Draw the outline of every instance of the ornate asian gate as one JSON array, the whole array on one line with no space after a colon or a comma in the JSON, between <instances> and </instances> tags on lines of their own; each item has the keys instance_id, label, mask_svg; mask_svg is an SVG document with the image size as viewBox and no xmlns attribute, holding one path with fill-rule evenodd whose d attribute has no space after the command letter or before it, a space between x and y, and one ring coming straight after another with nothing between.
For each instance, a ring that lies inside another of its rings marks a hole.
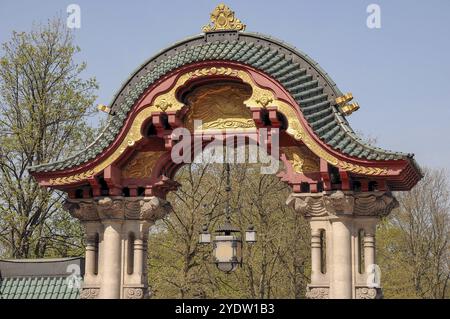
<instances>
[{"instance_id":1,"label":"ornate asian gate","mask_svg":"<svg viewBox=\"0 0 450 319\"><path fill-rule=\"evenodd\" d=\"M105 108L109 114L107 126L95 142L78 154L62 161L29 168L41 186L55 188L68 193L66 208L84 224L86 232L86 267L82 298L147 298L146 256L148 231L151 225L170 211L170 203L165 200L166 194L179 186L173 179L181 164L172 160L171 151L177 144L172 131L183 126L194 134L209 132L221 133L226 129L237 135L253 133L256 137L261 129L280 129L280 158L286 169L277 175L293 188L287 204L306 217L311 227L312 276L307 294L309 298L378 298L381 288L368 285L369 270L375 263L375 227L380 218L387 215L398 204L390 191L409 191L422 176L412 155L388 151L368 145L357 137L345 118L360 107L355 103L350 103L353 95L341 93L336 85L314 60L290 46L266 36L244 32L245 27L225 5L219 5L211 15L212 24L203 28L204 33L177 43L148 60L122 87L109 108ZM202 120L202 126L195 126L194 120ZM365 266L359 267L363 254Z\"/></svg>"}]
</instances>

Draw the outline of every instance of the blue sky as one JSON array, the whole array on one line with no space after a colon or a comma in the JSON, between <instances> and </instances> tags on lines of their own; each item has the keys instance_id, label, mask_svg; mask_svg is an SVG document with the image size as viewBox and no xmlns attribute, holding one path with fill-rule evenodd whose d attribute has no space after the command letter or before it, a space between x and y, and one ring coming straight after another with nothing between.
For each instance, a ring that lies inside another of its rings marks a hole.
<instances>
[{"instance_id":1,"label":"blue sky","mask_svg":"<svg viewBox=\"0 0 450 319\"><path fill-rule=\"evenodd\" d=\"M305 1L294 0L262 1L245 1L229 0L225 2L247 26L247 30L267 34L283 40L305 52L317 61L331 76L343 92L351 92L362 108L349 118L352 128L369 136L376 137L380 146L391 150L415 153L420 165L450 169L450 0L412 1L389 0ZM73 2L81 7L81 28L75 31L76 43L83 49L77 58L89 63L85 77L95 76L100 84L98 103L109 104L113 96L132 72L150 57L163 48L185 37L200 33L201 27L209 21L209 14L219 1L196 0L192 1L91 1L72 0L10 1L0 0L0 43L7 41L13 30L24 31L30 30L33 22L44 22L49 18L59 15L66 17L66 7ZM381 7L381 29L369 29L366 25L367 14L366 9L373 2Z\"/></svg>"}]
</instances>

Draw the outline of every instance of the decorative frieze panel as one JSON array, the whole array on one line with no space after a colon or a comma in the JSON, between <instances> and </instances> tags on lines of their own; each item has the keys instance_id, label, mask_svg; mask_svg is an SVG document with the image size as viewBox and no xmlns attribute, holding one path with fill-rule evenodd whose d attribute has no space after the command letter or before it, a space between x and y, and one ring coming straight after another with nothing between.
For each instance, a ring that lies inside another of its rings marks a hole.
<instances>
[{"instance_id":1,"label":"decorative frieze panel","mask_svg":"<svg viewBox=\"0 0 450 319\"><path fill-rule=\"evenodd\" d=\"M252 95L251 87L237 84L215 84L213 85L205 85L191 92L187 97L187 103L190 108L184 120L184 126L192 131L206 130L239 129L256 129L255 122L253 121L251 111L242 103ZM201 125L194 128L194 120L201 121Z\"/></svg>"},{"instance_id":2,"label":"decorative frieze panel","mask_svg":"<svg viewBox=\"0 0 450 319\"><path fill-rule=\"evenodd\" d=\"M398 201L389 193L360 193L355 199L355 210L362 216L386 216L394 209L398 207Z\"/></svg>"},{"instance_id":3,"label":"decorative frieze panel","mask_svg":"<svg viewBox=\"0 0 450 319\"><path fill-rule=\"evenodd\" d=\"M329 291L330 291L329 287L320 287L308 286L307 288L306 297L309 299L329 299Z\"/></svg>"},{"instance_id":4,"label":"decorative frieze panel","mask_svg":"<svg viewBox=\"0 0 450 319\"><path fill-rule=\"evenodd\" d=\"M286 158L290 163L294 172L301 174L315 172L320 172L319 162L319 158L312 153L307 147L303 146L302 147L298 146L291 146L289 147L281 147L281 150L284 154Z\"/></svg>"},{"instance_id":5,"label":"decorative frieze panel","mask_svg":"<svg viewBox=\"0 0 450 319\"><path fill-rule=\"evenodd\" d=\"M306 217L337 216L338 215L363 216L387 216L392 210L398 206L398 202L390 192L370 192L362 193L335 191L334 193L326 192L318 194L291 194L285 203L294 208L297 212L302 214Z\"/></svg>"},{"instance_id":6,"label":"decorative frieze panel","mask_svg":"<svg viewBox=\"0 0 450 319\"><path fill-rule=\"evenodd\" d=\"M154 197L136 198L112 197L106 197L90 199L67 199L63 207L74 217L83 221L94 221L110 219L133 220L143 220L153 222L164 217L170 212L171 206L169 202L163 199L153 196Z\"/></svg>"},{"instance_id":7,"label":"decorative frieze panel","mask_svg":"<svg viewBox=\"0 0 450 319\"><path fill-rule=\"evenodd\" d=\"M107 219L123 219L124 213L124 201L119 198L115 198L106 197L99 199L96 203L95 208L96 206L98 216L100 220Z\"/></svg>"},{"instance_id":8,"label":"decorative frieze panel","mask_svg":"<svg viewBox=\"0 0 450 319\"><path fill-rule=\"evenodd\" d=\"M82 288L80 294L80 299L97 299L99 296L100 288Z\"/></svg>"},{"instance_id":9,"label":"decorative frieze panel","mask_svg":"<svg viewBox=\"0 0 450 319\"><path fill-rule=\"evenodd\" d=\"M147 289L142 287L134 288L135 287L131 288L129 287L124 289L124 298L127 299L146 299L147 297Z\"/></svg>"},{"instance_id":10,"label":"decorative frieze panel","mask_svg":"<svg viewBox=\"0 0 450 319\"><path fill-rule=\"evenodd\" d=\"M357 287L356 290L356 299L381 299L382 297L382 292L380 288L364 287Z\"/></svg>"},{"instance_id":11,"label":"decorative frieze panel","mask_svg":"<svg viewBox=\"0 0 450 319\"><path fill-rule=\"evenodd\" d=\"M157 161L162 155L165 152L158 151L154 152L150 151L151 152L139 152L123 167L122 172L122 177L127 178L143 178L150 177L152 173L154 166Z\"/></svg>"},{"instance_id":12,"label":"decorative frieze panel","mask_svg":"<svg viewBox=\"0 0 450 319\"><path fill-rule=\"evenodd\" d=\"M381 288L363 287L356 287L355 292L355 299L382 299L382 292ZM308 285L306 293L306 297L309 299L330 299L330 288L328 287Z\"/></svg>"}]
</instances>

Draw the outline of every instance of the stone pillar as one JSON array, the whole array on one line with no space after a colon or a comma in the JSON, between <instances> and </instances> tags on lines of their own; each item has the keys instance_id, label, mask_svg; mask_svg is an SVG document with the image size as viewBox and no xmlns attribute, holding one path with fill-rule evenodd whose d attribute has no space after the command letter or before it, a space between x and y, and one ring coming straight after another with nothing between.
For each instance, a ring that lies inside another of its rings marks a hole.
<instances>
[{"instance_id":1,"label":"stone pillar","mask_svg":"<svg viewBox=\"0 0 450 319\"><path fill-rule=\"evenodd\" d=\"M124 273L123 282L123 298L132 299L148 298L148 282L146 269L147 263L146 248L149 229L152 223L147 221L133 220L128 221L128 235L127 241L131 240L133 241L126 244L125 255L128 260L124 260L127 271Z\"/></svg>"},{"instance_id":2,"label":"stone pillar","mask_svg":"<svg viewBox=\"0 0 450 319\"><path fill-rule=\"evenodd\" d=\"M147 239L150 226L157 220L165 216L170 210L170 204L165 200L155 197L126 198L118 196L114 197L104 197L89 199L68 199L65 204L65 208L75 217L81 220L86 230L86 268L84 282L80 296L87 299L100 298L110 299L119 298L144 298L148 297L147 287L148 288L146 267L147 263ZM95 243L96 233L99 239L98 248Z\"/></svg>"},{"instance_id":3,"label":"stone pillar","mask_svg":"<svg viewBox=\"0 0 450 319\"><path fill-rule=\"evenodd\" d=\"M307 297L315 299L335 298L339 299L362 298L378 298L382 295L380 288L372 287L367 284L367 274L358 274L358 263L360 259L358 248L356 244L359 229L364 229L365 233L364 242L365 267L375 264L375 248L374 244L376 224L381 216L385 216L399 204L389 192L361 192L357 193L350 191L345 192L339 191L332 192L312 193L292 193L286 202L298 212L304 215L311 225L311 252L312 266L311 283L307 288ZM326 274L320 273L320 229L325 231L327 240L326 251Z\"/></svg>"},{"instance_id":4,"label":"stone pillar","mask_svg":"<svg viewBox=\"0 0 450 319\"><path fill-rule=\"evenodd\" d=\"M332 280L330 283L330 297L336 299L352 299L352 261L351 238L352 228L351 221L347 218L337 218L335 219L331 219L332 225L332 244L333 242L332 257L333 261L331 267L332 274L331 276Z\"/></svg>"},{"instance_id":5,"label":"stone pillar","mask_svg":"<svg viewBox=\"0 0 450 319\"><path fill-rule=\"evenodd\" d=\"M120 284L121 266L121 244L122 224L122 220L103 220L104 228L104 233L103 237L104 243L103 250L104 248L102 266L103 272L101 278L100 293L99 297L102 299L118 299L120 296L120 290L121 282Z\"/></svg>"}]
</instances>

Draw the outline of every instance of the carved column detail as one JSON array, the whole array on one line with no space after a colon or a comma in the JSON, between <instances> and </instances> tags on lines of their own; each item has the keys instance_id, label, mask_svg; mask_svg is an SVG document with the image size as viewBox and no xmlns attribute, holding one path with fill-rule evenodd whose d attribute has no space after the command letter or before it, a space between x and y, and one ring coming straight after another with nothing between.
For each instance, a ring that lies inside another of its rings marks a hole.
<instances>
[{"instance_id":1,"label":"carved column detail","mask_svg":"<svg viewBox=\"0 0 450 319\"><path fill-rule=\"evenodd\" d=\"M312 283L316 283L320 280L321 268L321 259L322 251L321 253L322 248L321 239L321 233L320 229L312 229L311 232L311 281Z\"/></svg>"},{"instance_id":2,"label":"carved column detail","mask_svg":"<svg viewBox=\"0 0 450 319\"><path fill-rule=\"evenodd\" d=\"M306 297L310 299L329 299L329 288L327 287L309 287L311 286L307 287Z\"/></svg>"},{"instance_id":3,"label":"carved column detail","mask_svg":"<svg viewBox=\"0 0 450 319\"><path fill-rule=\"evenodd\" d=\"M292 193L285 203L300 213L309 221L311 228L311 247L312 267L311 282L307 290L307 297L315 299L324 298L337 298L342 299L355 298L359 299L366 298L380 298L382 294L379 287L368 282L369 275L365 271L372 268L375 263L375 237L376 225L380 218L386 216L399 204L390 192L377 192L328 191L320 193ZM320 273L322 259L319 253L321 248L320 239L320 228L326 232L326 274ZM362 253L358 248L357 244L359 229L364 231L363 245L362 250L364 254L364 271L361 275L358 271Z\"/></svg>"},{"instance_id":4,"label":"carved column detail","mask_svg":"<svg viewBox=\"0 0 450 319\"><path fill-rule=\"evenodd\" d=\"M103 225L98 221L84 221L83 224L85 231L85 272L83 282L82 292L79 297L82 298L91 299L98 295L100 287L99 279L100 279L98 274L99 270L99 251L100 235L103 231Z\"/></svg>"},{"instance_id":5,"label":"carved column detail","mask_svg":"<svg viewBox=\"0 0 450 319\"><path fill-rule=\"evenodd\" d=\"M378 299L382 298L382 292L380 288L361 287L357 287L359 288L356 288L356 299Z\"/></svg>"},{"instance_id":6,"label":"carved column detail","mask_svg":"<svg viewBox=\"0 0 450 319\"><path fill-rule=\"evenodd\" d=\"M170 212L171 206L166 200L156 197L143 197L135 198L116 196L87 199L67 199L64 207L69 211L71 215L81 220L85 226L86 236L86 269L83 287L79 298L91 299L96 298L125 298L140 299L148 297L148 289L146 265L147 257L147 241L149 228L157 220L163 218Z\"/></svg>"}]
</instances>

